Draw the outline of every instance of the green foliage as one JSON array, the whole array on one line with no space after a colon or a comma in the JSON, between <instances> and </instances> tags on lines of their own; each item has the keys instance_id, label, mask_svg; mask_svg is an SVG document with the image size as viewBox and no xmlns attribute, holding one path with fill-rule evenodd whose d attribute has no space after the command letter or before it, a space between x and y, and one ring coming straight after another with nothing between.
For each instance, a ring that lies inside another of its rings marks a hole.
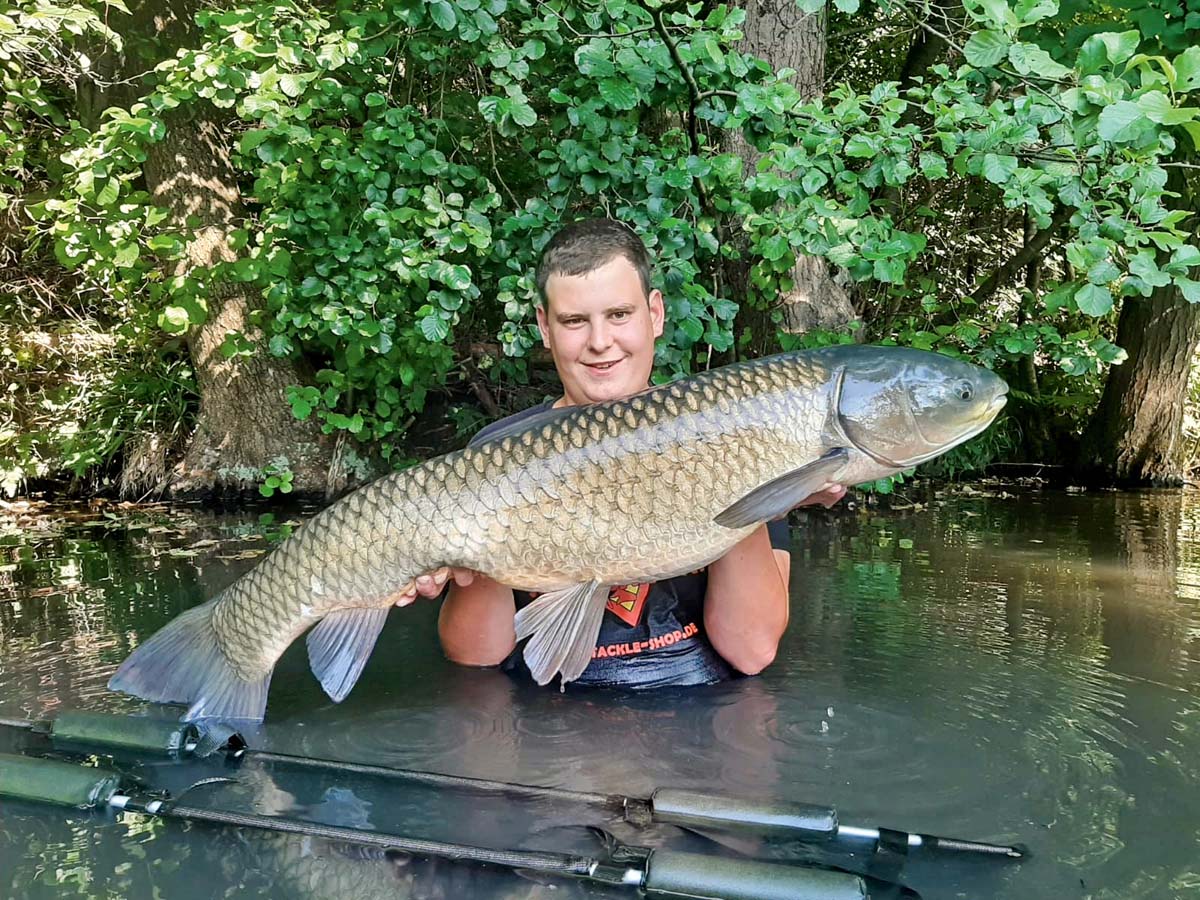
<instances>
[{"instance_id":1,"label":"green foliage","mask_svg":"<svg viewBox=\"0 0 1200 900\"><path fill-rule=\"evenodd\" d=\"M885 495L893 493L898 485L902 484L915 473L915 469L907 469L894 475L857 485L856 489L868 493Z\"/></svg>"},{"instance_id":2,"label":"green foliage","mask_svg":"<svg viewBox=\"0 0 1200 900\"><path fill-rule=\"evenodd\" d=\"M954 480L965 475L979 475L991 464L1008 458L1019 444L1018 428L1012 416L1005 416L994 425L972 439L920 467L921 475L942 479Z\"/></svg>"},{"instance_id":3,"label":"green foliage","mask_svg":"<svg viewBox=\"0 0 1200 900\"><path fill-rule=\"evenodd\" d=\"M65 132L61 191L29 208L77 279L141 330L179 334L207 317L206 297L215 285L233 280L261 290L267 308L258 324L274 355L304 357L316 374L287 395L295 415L379 446L385 458L431 392L453 379L472 342L496 341L495 378L524 379L536 345L533 272L540 247L564 220L601 211L629 222L651 246L669 317L657 354L659 380L735 357L749 340L746 309L774 310L791 289L798 256L822 256L839 272L863 314L859 336L963 355L1007 371L1031 356L1055 378L1095 379L1122 355L1105 337L1115 305L1169 283L1200 300L1188 210L1173 209L1165 167L1200 143L1200 58L1183 23L1148 1L1133 7L1139 31L1112 31L1095 5L1059 7L1056 0L968 2L948 59L909 84L898 83L900 58L866 28L858 28L856 63L817 100L804 100L788 77L739 49L744 11L726 6L509 0L374 0L313 5L274 0L231 5L200 14L202 42L161 63L142 103L108 112L98 130ZM164 136L174 110L207 105L228 115L233 157L253 212L228 238L236 260L177 271L190 232L153 206L140 181L147 148ZM1041 229L1054 229L1038 286L1015 292L1016 272L985 293L986 277ZM921 27L925 8L900 1L861 10L853 1L835 3L835 24ZM750 269L750 296L728 296L724 263L741 255ZM730 134L742 133L764 156L752 172L727 147ZM256 353L249 335L229 334L222 351L231 358ZM785 347L849 339L831 333L780 337Z\"/></svg>"},{"instance_id":4,"label":"green foliage","mask_svg":"<svg viewBox=\"0 0 1200 900\"><path fill-rule=\"evenodd\" d=\"M110 465L136 436L153 435L169 446L177 443L196 407L196 389L190 368L172 345L143 347L100 330L93 322L54 332L5 328L0 334L0 382L6 390L7 403L0 407L0 491L11 497L30 479L43 479L63 473L94 482L110 474Z\"/></svg>"},{"instance_id":5,"label":"green foliage","mask_svg":"<svg viewBox=\"0 0 1200 900\"><path fill-rule=\"evenodd\" d=\"M290 468L290 461L285 457L278 457L262 470L260 474L262 481L259 487L259 492L263 497L270 498L277 492L281 494L288 494L292 492L294 475Z\"/></svg>"}]
</instances>

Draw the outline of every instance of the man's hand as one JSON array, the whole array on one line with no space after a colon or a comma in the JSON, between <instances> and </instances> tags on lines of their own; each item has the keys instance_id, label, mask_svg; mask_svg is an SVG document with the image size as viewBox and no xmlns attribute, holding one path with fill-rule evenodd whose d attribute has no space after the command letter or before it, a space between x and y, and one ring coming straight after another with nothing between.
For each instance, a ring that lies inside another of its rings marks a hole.
<instances>
[{"instance_id":1,"label":"man's hand","mask_svg":"<svg viewBox=\"0 0 1200 900\"><path fill-rule=\"evenodd\" d=\"M418 596L435 599L442 591L447 581L452 578L457 585L464 587L472 583L476 573L470 569L443 567L420 576L397 595L395 602L396 606L407 606L414 602Z\"/></svg>"}]
</instances>

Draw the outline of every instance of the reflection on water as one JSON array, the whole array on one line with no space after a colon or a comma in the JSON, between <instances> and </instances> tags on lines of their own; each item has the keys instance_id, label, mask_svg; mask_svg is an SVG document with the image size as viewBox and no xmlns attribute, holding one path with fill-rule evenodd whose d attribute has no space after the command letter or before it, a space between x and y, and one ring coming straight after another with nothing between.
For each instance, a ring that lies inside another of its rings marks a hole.
<instances>
[{"instance_id":1,"label":"reflection on water","mask_svg":"<svg viewBox=\"0 0 1200 900\"><path fill-rule=\"evenodd\" d=\"M962 492L903 511L814 514L796 529L792 623L778 662L763 676L718 686L629 695L614 691L542 690L493 671L464 670L445 663L437 649L433 603L393 614L360 684L345 704L333 705L307 673L302 646L285 654L275 679L260 744L292 752L595 791L644 795L662 785L837 804L843 821L1031 845L1033 857L1019 866L913 858L905 877L928 898L1184 898L1200 891L1200 693L1195 689L1200 635L1200 504L1189 495L1041 492ZM176 507L119 512L57 511L0 518L0 717L46 717L62 707L137 711L145 705L108 693L104 682L135 643L254 564L279 527ZM336 845L110 815L67 815L7 802L0 809L0 895L18 897L606 897L621 893L400 856L351 852ZM235 786L206 788L205 803L378 827L410 835L489 846L589 849L585 824L602 825L632 843L694 848L699 838L665 828L639 832L595 810L414 789L246 766ZM767 857L806 858L811 850L769 839L752 847ZM154 778L186 782L197 774L178 766L156 768Z\"/></svg>"}]
</instances>

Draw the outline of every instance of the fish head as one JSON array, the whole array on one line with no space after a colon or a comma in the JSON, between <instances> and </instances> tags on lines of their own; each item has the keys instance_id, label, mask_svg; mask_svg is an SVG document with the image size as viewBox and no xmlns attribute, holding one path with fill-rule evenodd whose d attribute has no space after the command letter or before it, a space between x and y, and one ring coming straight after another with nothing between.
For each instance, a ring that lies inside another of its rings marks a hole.
<instances>
[{"instance_id":1,"label":"fish head","mask_svg":"<svg viewBox=\"0 0 1200 900\"><path fill-rule=\"evenodd\" d=\"M909 468L934 457L982 432L996 417L1005 404L1008 386L990 370L936 353L896 347L850 346L837 348L832 355L842 371L838 404L839 425L854 445L883 466L897 470Z\"/></svg>"}]
</instances>

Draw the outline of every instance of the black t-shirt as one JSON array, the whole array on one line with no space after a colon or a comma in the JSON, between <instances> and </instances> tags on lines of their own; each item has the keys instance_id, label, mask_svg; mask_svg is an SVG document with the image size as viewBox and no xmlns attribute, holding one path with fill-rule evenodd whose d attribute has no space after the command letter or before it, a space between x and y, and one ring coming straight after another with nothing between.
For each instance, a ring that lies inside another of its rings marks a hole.
<instances>
[{"instance_id":1,"label":"black t-shirt","mask_svg":"<svg viewBox=\"0 0 1200 900\"><path fill-rule=\"evenodd\" d=\"M670 685L708 684L731 678L733 671L708 640L703 629L703 609L707 586L707 571L703 570L658 582L613 586L592 660L575 684L648 688ZM496 430L522 421L552 407L551 400L484 427L470 442L474 446L487 440ZM790 536L786 519L768 524L772 548L790 552ZM504 664L504 669L528 674L519 646ZM535 596L523 591L513 591L518 609L530 603Z\"/></svg>"}]
</instances>

